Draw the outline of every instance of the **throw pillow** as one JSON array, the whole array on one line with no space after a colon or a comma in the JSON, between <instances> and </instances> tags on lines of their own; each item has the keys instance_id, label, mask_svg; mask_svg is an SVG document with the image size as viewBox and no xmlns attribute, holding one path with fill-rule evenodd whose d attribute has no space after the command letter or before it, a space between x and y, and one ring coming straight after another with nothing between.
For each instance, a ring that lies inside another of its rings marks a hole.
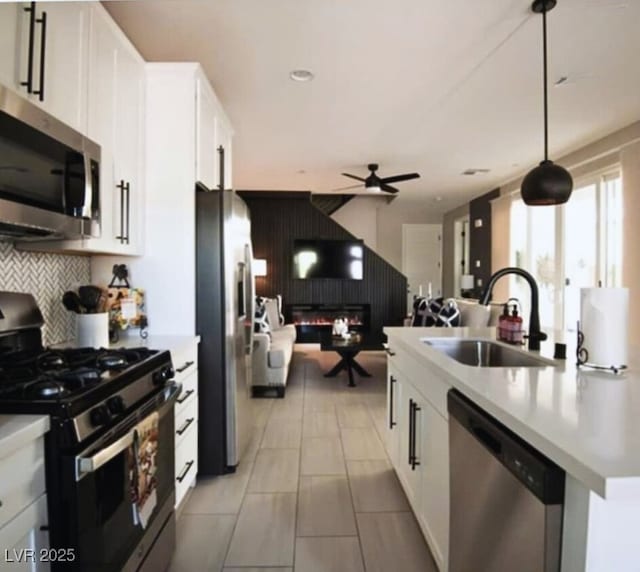
<instances>
[{"instance_id":1,"label":"throw pillow","mask_svg":"<svg viewBox=\"0 0 640 572\"><path fill-rule=\"evenodd\" d=\"M268 318L266 302L267 302L267 298L257 296L255 302L254 327L254 332L259 333L271 333L271 329Z\"/></svg>"},{"instance_id":2,"label":"throw pillow","mask_svg":"<svg viewBox=\"0 0 640 572\"><path fill-rule=\"evenodd\" d=\"M429 305L429 300L425 297L417 297L414 299L413 310L413 314L411 326L414 327L424 327L430 325L434 325L435 321L433 319Z\"/></svg>"},{"instance_id":3,"label":"throw pillow","mask_svg":"<svg viewBox=\"0 0 640 572\"><path fill-rule=\"evenodd\" d=\"M460 325L460 311L455 300L451 298L444 301L441 299L441 308L437 316L436 325L443 327L456 327Z\"/></svg>"}]
</instances>

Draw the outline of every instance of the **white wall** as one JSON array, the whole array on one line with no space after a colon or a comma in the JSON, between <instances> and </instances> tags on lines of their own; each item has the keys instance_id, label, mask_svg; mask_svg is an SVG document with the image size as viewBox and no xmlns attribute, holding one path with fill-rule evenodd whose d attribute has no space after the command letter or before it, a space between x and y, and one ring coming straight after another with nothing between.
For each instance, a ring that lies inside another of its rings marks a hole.
<instances>
[{"instance_id":1,"label":"white wall","mask_svg":"<svg viewBox=\"0 0 640 572\"><path fill-rule=\"evenodd\" d=\"M435 213L430 206L415 202L403 203L395 200L389 203L387 197L379 196L357 196L333 214L332 218L347 230L362 240L380 256L397 269L402 272L402 225L407 223L416 224L442 224L441 216Z\"/></svg>"},{"instance_id":2,"label":"white wall","mask_svg":"<svg viewBox=\"0 0 640 572\"><path fill-rule=\"evenodd\" d=\"M394 201L378 210L377 232L378 254L393 266L401 271L402 265L402 224L442 224L442 215L437 213L430 205L411 202L403 204L398 201Z\"/></svg>"},{"instance_id":3,"label":"white wall","mask_svg":"<svg viewBox=\"0 0 640 572\"><path fill-rule=\"evenodd\" d=\"M332 219L342 226L352 234L358 238L363 240L368 247L377 252L377 227L378 209L386 207L386 199L382 197L356 196L330 216Z\"/></svg>"}]
</instances>

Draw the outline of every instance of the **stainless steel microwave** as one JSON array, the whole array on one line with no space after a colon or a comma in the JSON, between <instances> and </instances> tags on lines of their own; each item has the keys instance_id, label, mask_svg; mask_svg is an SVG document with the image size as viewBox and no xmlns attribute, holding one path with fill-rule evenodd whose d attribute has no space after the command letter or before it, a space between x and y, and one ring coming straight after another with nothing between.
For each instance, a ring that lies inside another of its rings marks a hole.
<instances>
[{"instance_id":1,"label":"stainless steel microwave","mask_svg":"<svg viewBox=\"0 0 640 572\"><path fill-rule=\"evenodd\" d=\"M100 146L9 89L0 84L0 238L19 240L34 240L69 239L100 236Z\"/></svg>"}]
</instances>

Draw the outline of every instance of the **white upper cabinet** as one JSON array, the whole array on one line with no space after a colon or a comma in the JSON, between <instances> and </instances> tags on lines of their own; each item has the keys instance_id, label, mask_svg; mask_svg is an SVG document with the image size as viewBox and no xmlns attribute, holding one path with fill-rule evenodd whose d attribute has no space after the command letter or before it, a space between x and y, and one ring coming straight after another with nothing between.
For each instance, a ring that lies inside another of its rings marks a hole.
<instances>
[{"instance_id":1,"label":"white upper cabinet","mask_svg":"<svg viewBox=\"0 0 640 572\"><path fill-rule=\"evenodd\" d=\"M50 113L79 131L86 132L86 113L87 57L89 6L82 2L47 2L36 4L36 11L41 13L37 16L41 19L46 12L46 34L41 34L40 42L44 41L44 62L41 57L33 68L42 79L37 88L43 91L42 96L36 95L30 98L40 104ZM44 71L39 71L44 64Z\"/></svg>"},{"instance_id":2,"label":"white upper cabinet","mask_svg":"<svg viewBox=\"0 0 640 572\"><path fill-rule=\"evenodd\" d=\"M218 166L217 137L217 103L213 92L204 78L197 78L196 93L197 102L196 113L196 144L197 148L196 169L196 175L198 180L210 189L218 188L219 180L217 173Z\"/></svg>"},{"instance_id":3,"label":"white upper cabinet","mask_svg":"<svg viewBox=\"0 0 640 572\"><path fill-rule=\"evenodd\" d=\"M0 3L0 83L17 90L20 82L19 71L19 60L21 27L23 10L21 4L13 3Z\"/></svg>"},{"instance_id":4,"label":"white upper cabinet","mask_svg":"<svg viewBox=\"0 0 640 572\"><path fill-rule=\"evenodd\" d=\"M110 252L124 254L141 254L143 233L142 224L143 178L142 172L143 150L144 61L101 6L97 4L91 7L91 22L89 110L88 135L102 145L101 197L102 222L100 239L91 242L90 248L98 252Z\"/></svg>"},{"instance_id":5,"label":"white upper cabinet","mask_svg":"<svg viewBox=\"0 0 640 572\"><path fill-rule=\"evenodd\" d=\"M86 100L89 5L82 2L29 2L23 3L9 3L0 5L0 81L18 92L76 130L84 132L86 128L87 98Z\"/></svg>"},{"instance_id":6,"label":"white upper cabinet","mask_svg":"<svg viewBox=\"0 0 640 572\"><path fill-rule=\"evenodd\" d=\"M231 157L233 131L229 121L221 105L206 78L201 73L197 79L196 93L197 103L196 144L197 148L196 169L197 179L211 189L223 188L228 189L232 188Z\"/></svg>"},{"instance_id":7,"label":"white upper cabinet","mask_svg":"<svg viewBox=\"0 0 640 572\"><path fill-rule=\"evenodd\" d=\"M88 48L84 57L88 60L87 117L85 133L101 146L100 193L100 237L83 239L39 243L35 248L42 250L58 250L125 255L142 255L144 232L144 113L145 91L145 62L99 2L88 5Z\"/></svg>"}]
</instances>

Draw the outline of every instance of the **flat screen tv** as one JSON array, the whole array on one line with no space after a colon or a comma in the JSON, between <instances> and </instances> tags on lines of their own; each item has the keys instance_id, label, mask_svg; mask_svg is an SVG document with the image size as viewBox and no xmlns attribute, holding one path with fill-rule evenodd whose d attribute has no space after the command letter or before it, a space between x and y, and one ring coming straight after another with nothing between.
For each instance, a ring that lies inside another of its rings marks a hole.
<instances>
[{"instance_id":1,"label":"flat screen tv","mask_svg":"<svg viewBox=\"0 0 640 572\"><path fill-rule=\"evenodd\" d=\"M354 240L327 240L299 239L294 241L293 254L293 277L297 279L314 279L319 278L342 279L363 280L364 245L362 241Z\"/></svg>"}]
</instances>

